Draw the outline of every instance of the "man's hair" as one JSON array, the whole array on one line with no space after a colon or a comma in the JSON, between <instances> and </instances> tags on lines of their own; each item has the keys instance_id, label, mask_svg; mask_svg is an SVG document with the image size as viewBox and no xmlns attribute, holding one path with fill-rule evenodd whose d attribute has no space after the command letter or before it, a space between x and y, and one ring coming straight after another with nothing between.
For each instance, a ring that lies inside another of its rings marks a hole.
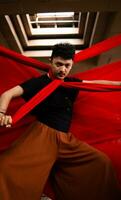
<instances>
[{"instance_id":1,"label":"man's hair","mask_svg":"<svg viewBox=\"0 0 121 200\"><path fill-rule=\"evenodd\" d=\"M75 50L74 46L69 43L60 43L55 45L54 44L52 51L51 59L53 59L55 57L62 57L64 59L74 59L75 51Z\"/></svg>"}]
</instances>

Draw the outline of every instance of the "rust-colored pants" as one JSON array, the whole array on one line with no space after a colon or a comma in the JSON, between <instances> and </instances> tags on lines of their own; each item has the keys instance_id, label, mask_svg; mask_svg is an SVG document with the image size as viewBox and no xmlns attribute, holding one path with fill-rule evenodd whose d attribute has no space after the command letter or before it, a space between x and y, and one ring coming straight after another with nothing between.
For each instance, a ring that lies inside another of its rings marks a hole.
<instances>
[{"instance_id":1,"label":"rust-colored pants","mask_svg":"<svg viewBox=\"0 0 121 200\"><path fill-rule=\"evenodd\" d=\"M35 122L19 140L10 148L0 155L0 200L40 200L45 184L51 171L52 171L53 182L53 186L57 200L120 200L121 198L114 173L109 159L102 153L75 138L71 133L66 134L62 132L57 131L39 122Z\"/></svg>"}]
</instances>

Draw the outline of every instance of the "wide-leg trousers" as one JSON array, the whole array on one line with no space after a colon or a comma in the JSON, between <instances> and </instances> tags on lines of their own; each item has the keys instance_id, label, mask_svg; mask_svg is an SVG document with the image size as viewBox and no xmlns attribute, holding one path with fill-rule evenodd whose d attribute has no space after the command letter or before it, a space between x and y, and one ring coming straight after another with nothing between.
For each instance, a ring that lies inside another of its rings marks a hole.
<instances>
[{"instance_id":1,"label":"wide-leg trousers","mask_svg":"<svg viewBox=\"0 0 121 200\"><path fill-rule=\"evenodd\" d=\"M49 176L52 172L51 178L53 183L52 183L56 198L56 200L121 200L120 192L115 175L115 174L110 161L104 154L85 143L80 141L74 137L71 133L65 133L58 131L43 124L39 122L34 122L22 136L7 150L0 154L0 200L40 200L44 187Z\"/></svg>"}]
</instances>

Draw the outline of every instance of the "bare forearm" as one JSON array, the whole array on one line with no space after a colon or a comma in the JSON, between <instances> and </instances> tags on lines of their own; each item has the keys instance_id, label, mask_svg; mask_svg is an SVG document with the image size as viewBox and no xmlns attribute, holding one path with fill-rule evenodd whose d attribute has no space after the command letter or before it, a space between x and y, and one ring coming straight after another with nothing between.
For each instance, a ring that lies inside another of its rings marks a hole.
<instances>
[{"instance_id":1,"label":"bare forearm","mask_svg":"<svg viewBox=\"0 0 121 200\"><path fill-rule=\"evenodd\" d=\"M97 84L112 85L114 85L121 86L121 81L116 81L102 80L83 80L84 83L88 83Z\"/></svg>"},{"instance_id":2,"label":"bare forearm","mask_svg":"<svg viewBox=\"0 0 121 200\"><path fill-rule=\"evenodd\" d=\"M7 91L3 93L0 97L0 126L4 126L5 125L7 127L11 127L12 121L12 117L10 115L6 114L7 109L11 100L12 100L12 98L20 96L23 94L23 90L19 85L15 87L10 89L10 90Z\"/></svg>"},{"instance_id":3,"label":"bare forearm","mask_svg":"<svg viewBox=\"0 0 121 200\"><path fill-rule=\"evenodd\" d=\"M0 97L0 112L6 113L8 106L12 98L13 97L7 94L8 93L3 93Z\"/></svg>"},{"instance_id":4,"label":"bare forearm","mask_svg":"<svg viewBox=\"0 0 121 200\"><path fill-rule=\"evenodd\" d=\"M21 96L23 94L23 90L19 85L15 87L10 89L11 90L8 90L1 95L0 98L0 111L5 113L11 100L15 97Z\"/></svg>"}]
</instances>

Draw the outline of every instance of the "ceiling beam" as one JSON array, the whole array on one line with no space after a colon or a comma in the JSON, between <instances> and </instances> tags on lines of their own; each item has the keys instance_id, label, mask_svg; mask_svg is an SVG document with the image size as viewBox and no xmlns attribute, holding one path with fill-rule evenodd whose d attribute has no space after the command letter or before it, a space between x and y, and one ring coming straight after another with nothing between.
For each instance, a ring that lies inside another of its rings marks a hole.
<instances>
[{"instance_id":1,"label":"ceiling beam","mask_svg":"<svg viewBox=\"0 0 121 200\"><path fill-rule=\"evenodd\" d=\"M63 0L59 1L51 0L31 0L33 1L27 0L0 0L0 14L22 14L31 13L50 12L61 12L73 11L77 12L81 11L85 12L86 11L120 11L121 9L121 1L119 0L103 0L99 1L95 0L88 1L90 0Z\"/></svg>"}]
</instances>

